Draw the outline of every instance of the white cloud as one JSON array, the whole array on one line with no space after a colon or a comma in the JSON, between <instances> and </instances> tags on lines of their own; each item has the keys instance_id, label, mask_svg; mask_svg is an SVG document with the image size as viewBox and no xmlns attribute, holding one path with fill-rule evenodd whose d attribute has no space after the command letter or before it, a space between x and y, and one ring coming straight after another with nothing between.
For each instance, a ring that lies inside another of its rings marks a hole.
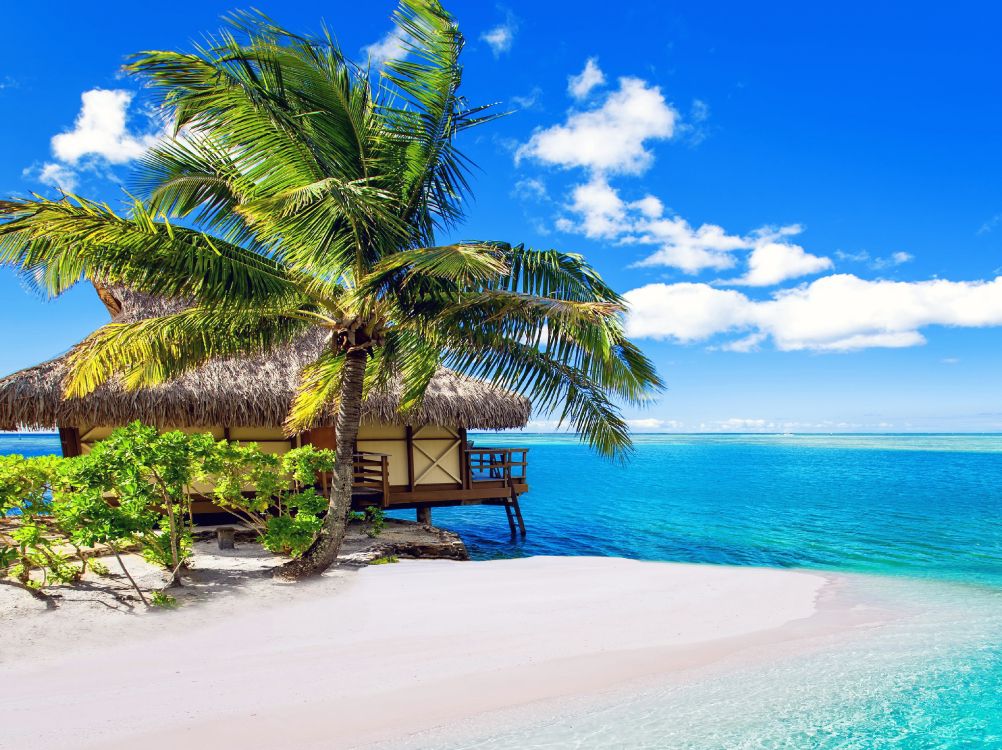
<instances>
[{"instance_id":1,"label":"white cloud","mask_svg":"<svg viewBox=\"0 0 1002 750\"><path fill-rule=\"evenodd\" d=\"M628 336L639 338L669 339L685 343L704 340L721 333L747 327L755 304L739 291L718 289L702 283L682 283L672 284L654 283L633 290L624 295L631 310L626 320Z\"/></svg>"},{"instance_id":2,"label":"white cloud","mask_svg":"<svg viewBox=\"0 0 1002 750\"><path fill-rule=\"evenodd\" d=\"M58 160L74 166L84 157L98 157L112 164L123 164L139 158L162 136L159 132L131 133L127 125L128 108L135 94L124 90L93 89L82 93L82 108L76 120L73 130L55 135L51 141L53 154Z\"/></svg>"},{"instance_id":3,"label":"white cloud","mask_svg":"<svg viewBox=\"0 0 1002 750\"><path fill-rule=\"evenodd\" d=\"M597 58L593 57L587 59L585 66L581 73L574 75L568 77L568 91L570 95L576 99L583 99L595 88L605 83L605 76L603 72L599 67L597 63Z\"/></svg>"},{"instance_id":4,"label":"white cloud","mask_svg":"<svg viewBox=\"0 0 1002 750\"><path fill-rule=\"evenodd\" d=\"M914 256L909 253L902 251L897 251L886 257L872 257L867 251L864 250L853 253L849 253L841 251L836 251L835 256L840 261L846 262L865 263L870 269L877 270L884 270L902 265L914 260Z\"/></svg>"},{"instance_id":5,"label":"white cloud","mask_svg":"<svg viewBox=\"0 0 1002 750\"><path fill-rule=\"evenodd\" d=\"M640 174L650 167L654 157L645 145L648 140L668 139L673 135L677 113L666 101L659 88L636 78L620 78L618 89L607 96L603 104L595 109L569 114L564 124L537 131L516 153L516 160L533 159L545 164L567 168L582 167L598 173Z\"/></svg>"},{"instance_id":6,"label":"white cloud","mask_svg":"<svg viewBox=\"0 0 1002 750\"><path fill-rule=\"evenodd\" d=\"M746 353L758 350L768 337L766 333L756 332L742 338L727 342L719 347L721 350L742 353Z\"/></svg>"},{"instance_id":7,"label":"white cloud","mask_svg":"<svg viewBox=\"0 0 1002 750\"><path fill-rule=\"evenodd\" d=\"M52 162L49 162L42 165L36 174L37 179L43 183L57 188L62 191L71 193L75 191L77 184L77 175L75 171L61 164ZM31 169L27 169L24 174L29 174L34 171Z\"/></svg>"},{"instance_id":8,"label":"white cloud","mask_svg":"<svg viewBox=\"0 0 1002 750\"><path fill-rule=\"evenodd\" d=\"M106 168L111 165L121 165L138 159L164 136L164 126L154 127L148 116L146 129L132 129L129 122L130 108L135 93L124 90L90 89L81 95L82 105L72 129L52 136L51 149L56 160L24 169L24 175L32 175L41 182L69 192L76 190L81 171L91 171L113 180L115 176Z\"/></svg>"},{"instance_id":9,"label":"white cloud","mask_svg":"<svg viewBox=\"0 0 1002 750\"><path fill-rule=\"evenodd\" d=\"M705 122L709 117L709 106L705 101L698 99L693 99L690 115L690 119L697 123Z\"/></svg>"},{"instance_id":10,"label":"white cloud","mask_svg":"<svg viewBox=\"0 0 1002 750\"><path fill-rule=\"evenodd\" d=\"M496 58L511 49L514 39L516 28L512 18L507 21L493 28L481 35L481 39L488 44Z\"/></svg>"},{"instance_id":11,"label":"white cloud","mask_svg":"<svg viewBox=\"0 0 1002 750\"><path fill-rule=\"evenodd\" d=\"M765 419L755 418L730 418L700 425L703 430L711 429L715 431L756 432L767 430L771 431L776 429L776 423Z\"/></svg>"},{"instance_id":12,"label":"white cloud","mask_svg":"<svg viewBox=\"0 0 1002 750\"><path fill-rule=\"evenodd\" d=\"M678 430L683 427L683 423L677 420L668 420L656 418L639 418L635 419L628 419L626 422L631 431L639 432L650 431Z\"/></svg>"},{"instance_id":13,"label":"white cloud","mask_svg":"<svg viewBox=\"0 0 1002 750\"><path fill-rule=\"evenodd\" d=\"M743 237L728 234L720 225L704 224L695 229L685 220L680 217L667 217L640 223L637 228L639 233L628 241L636 243L662 245L658 250L634 265L642 267L667 266L677 268L689 274L695 274L707 269L723 270L734 266L736 261L731 253L736 250L745 249L750 245Z\"/></svg>"},{"instance_id":14,"label":"white cloud","mask_svg":"<svg viewBox=\"0 0 1002 750\"><path fill-rule=\"evenodd\" d=\"M510 98L511 102L520 109L524 110L533 109L538 104L543 92L539 86L535 86L527 95L515 95Z\"/></svg>"},{"instance_id":15,"label":"white cloud","mask_svg":"<svg viewBox=\"0 0 1002 750\"><path fill-rule=\"evenodd\" d=\"M380 66L388 60L402 59L407 55L410 38L395 28L386 33L381 39L362 48L362 52L372 65Z\"/></svg>"},{"instance_id":16,"label":"white cloud","mask_svg":"<svg viewBox=\"0 0 1002 750\"><path fill-rule=\"evenodd\" d=\"M735 251L750 250L748 273L730 283L752 286L774 285L788 279L823 271L832 268L832 260L810 254L787 239L803 231L800 225L760 228L745 236L731 235L718 225L704 224L695 229L682 217L664 217L664 205L657 197L649 195L632 202L626 202L602 175L595 175L589 182L578 185L573 189L567 211L575 217L562 216L556 224L559 230L581 233L590 238L612 240L625 244L661 245L657 251L635 264L639 267L668 266L693 274L709 269L724 270L736 266Z\"/></svg>"},{"instance_id":17,"label":"white cloud","mask_svg":"<svg viewBox=\"0 0 1002 750\"><path fill-rule=\"evenodd\" d=\"M671 267L693 275L709 269L720 271L735 267L743 257L736 251L747 251L747 270L731 283L749 286L771 286L789 279L829 270L834 266L829 258L813 255L788 238L803 231L799 224L777 228L763 227L745 235L729 234L723 227L708 222L695 227L680 216L665 213L665 205L658 197L648 194L635 201L626 201L609 181L611 174L644 174L655 160L648 142L669 139L684 131L690 134L710 115L705 101L694 99L689 124L679 124L679 114L665 99L660 89L639 78L620 78L618 89L607 94L601 103L584 111L571 111L562 124L536 131L515 153L516 163L528 159L563 168L582 168L590 174L588 180L573 187L563 215L557 217L556 229L629 245L653 245L659 248L634 265L640 267ZM580 99L605 79L594 58L589 58L582 73L569 78L568 93Z\"/></svg>"},{"instance_id":18,"label":"white cloud","mask_svg":"<svg viewBox=\"0 0 1002 750\"><path fill-rule=\"evenodd\" d=\"M914 282L872 281L844 273L820 278L811 283L779 291L764 301L753 300L739 292L696 283L650 284L625 294L631 309L626 324L630 336L673 340L685 343L704 341L723 334L742 332L744 336L721 346L734 351L752 350L769 338L779 350L847 351L876 347L888 348L916 346L926 342L921 330L930 326L983 327L1002 325L1002 276L990 281L959 282L936 280Z\"/></svg>"},{"instance_id":19,"label":"white cloud","mask_svg":"<svg viewBox=\"0 0 1002 750\"><path fill-rule=\"evenodd\" d=\"M548 200L549 198L546 186L542 180L535 178L527 178L516 181L512 191L514 196L524 200Z\"/></svg>"},{"instance_id":20,"label":"white cloud","mask_svg":"<svg viewBox=\"0 0 1002 750\"><path fill-rule=\"evenodd\" d=\"M770 229L757 230L752 239L752 251L748 258L748 268L745 276L730 281L731 284L753 286L771 286L793 278L820 273L833 267L833 263L829 258L816 256L806 252L801 246L788 241L787 237L796 235L803 231L799 225L791 225L774 230Z\"/></svg>"}]
</instances>

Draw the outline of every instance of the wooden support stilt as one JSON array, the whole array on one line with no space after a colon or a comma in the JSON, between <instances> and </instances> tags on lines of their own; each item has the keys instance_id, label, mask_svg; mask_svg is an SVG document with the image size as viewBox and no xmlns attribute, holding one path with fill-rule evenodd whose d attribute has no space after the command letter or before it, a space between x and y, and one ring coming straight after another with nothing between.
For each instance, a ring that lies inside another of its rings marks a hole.
<instances>
[{"instance_id":1,"label":"wooden support stilt","mask_svg":"<svg viewBox=\"0 0 1002 750\"><path fill-rule=\"evenodd\" d=\"M504 506L509 527L512 539L516 538L516 526L512 510L511 503L505 503Z\"/></svg>"},{"instance_id":2,"label":"wooden support stilt","mask_svg":"<svg viewBox=\"0 0 1002 750\"><path fill-rule=\"evenodd\" d=\"M521 512L517 494L513 493L512 501L512 505L517 521L522 538L526 536L526 529L523 517Z\"/></svg>"},{"instance_id":3,"label":"wooden support stilt","mask_svg":"<svg viewBox=\"0 0 1002 750\"><path fill-rule=\"evenodd\" d=\"M421 506L416 509L416 519L419 524L430 525L432 524L431 506Z\"/></svg>"}]
</instances>

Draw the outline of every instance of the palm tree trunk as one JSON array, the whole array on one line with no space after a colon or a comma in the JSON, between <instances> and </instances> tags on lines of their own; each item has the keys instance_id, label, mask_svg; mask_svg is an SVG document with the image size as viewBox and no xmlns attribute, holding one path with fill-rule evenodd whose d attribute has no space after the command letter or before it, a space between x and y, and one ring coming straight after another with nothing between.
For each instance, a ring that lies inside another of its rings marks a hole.
<instances>
[{"instance_id":1,"label":"palm tree trunk","mask_svg":"<svg viewBox=\"0 0 1002 750\"><path fill-rule=\"evenodd\" d=\"M361 416L363 385L367 356L364 350L357 349L348 352L344 366L336 428L336 459L333 486L327 513L319 535L303 556L282 566L276 573L283 578L297 579L320 574L335 562L345 534L351 505L353 482L353 455Z\"/></svg>"}]
</instances>

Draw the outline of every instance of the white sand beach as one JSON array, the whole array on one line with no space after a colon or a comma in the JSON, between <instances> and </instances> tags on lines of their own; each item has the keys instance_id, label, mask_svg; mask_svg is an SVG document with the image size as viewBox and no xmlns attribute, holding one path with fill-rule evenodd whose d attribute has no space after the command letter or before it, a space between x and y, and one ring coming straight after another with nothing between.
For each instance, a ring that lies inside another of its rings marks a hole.
<instances>
[{"instance_id":1,"label":"white sand beach","mask_svg":"<svg viewBox=\"0 0 1002 750\"><path fill-rule=\"evenodd\" d=\"M223 566L228 578L209 576L188 592L191 599L175 612L140 612L85 599L65 602L59 610L46 612L29 600L0 608L0 660L6 688L0 707L0 748L154 748L237 746L243 748L350 748L380 742L534 702L608 689L635 679L716 663L763 641L781 643L803 636L803 623L816 620L818 598L838 587L837 578L805 572L641 562L606 558L534 558L481 562L413 561L331 573L306 584L283 584L253 573L274 563L262 556L199 552L203 566ZM22 592L2 592L7 605Z\"/></svg>"}]
</instances>

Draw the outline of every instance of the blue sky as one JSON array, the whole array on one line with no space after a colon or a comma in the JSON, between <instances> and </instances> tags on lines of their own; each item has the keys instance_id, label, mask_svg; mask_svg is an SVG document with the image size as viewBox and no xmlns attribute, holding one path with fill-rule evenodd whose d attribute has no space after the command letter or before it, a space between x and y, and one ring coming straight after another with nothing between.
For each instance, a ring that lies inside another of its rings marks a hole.
<instances>
[{"instance_id":1,"label":"blue sky","mask_svg":"<svg viewBox=\"0 0 1002 750\"><path fill-rule=\"evenodd\" d=\"M465 91L473 102L499 101L516 113L471 135L463 145L478 166L469 218L455 238L494 238L583 252L633 304L628 327L658 364L670 388L653 408L629 414L637 430L1002 431L1002 279L1002 88L1002 53L996 39L1002 11L992 3L910 6L907 15L873 2L806 9L802 3L716 4L627 3L611 14L606 3L580 2L451 3L467 38ZM79 194L117 202L132 160L157 133L132 80L120 77L119 67L130 52L154 48L185 48L238 4L175 2L171 12L106 1L99 7L68 4L45 14L24 4L5 10L6 40L0 51L0 194L19 195L73 184ZM9 271L0 271L0 372L9 372L59 353L107 319L93 292L83 287L54 302L42 302L26 294ZM359 58L388 49L390 2L361 3L259 2L255 5L297 31L317 30L325 17L346 50Z\"/></svg>"}]
</instances>

